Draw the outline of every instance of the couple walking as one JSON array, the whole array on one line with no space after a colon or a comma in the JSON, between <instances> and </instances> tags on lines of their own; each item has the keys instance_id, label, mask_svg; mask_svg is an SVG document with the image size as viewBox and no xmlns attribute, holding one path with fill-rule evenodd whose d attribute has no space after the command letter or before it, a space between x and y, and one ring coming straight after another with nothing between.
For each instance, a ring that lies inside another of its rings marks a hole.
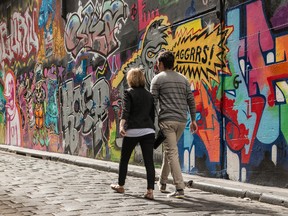
<instances>
[{"instance_id":1,"label":"couple walking","mask_svg":"<svg viewBox=\"0 0 288 216\"><path fill-rule=\"evenodd\" d=\"M164 51L159 54L157 61L157 66L159 73L152 79L151 84L150 92L145 89L145 80L144 73L138 68L131 69L127 74L127 80L129 87L124 93L123 104L123 109L120 124L120 134L124 137L121 152L121 157L119 165L119 171L118 184L112 184L111 188L117 192L121 193L125 192L124 186L130 157L135 147L139 143L142 151L147 177L147 190L143 196L148 199L154 199L153 190L154 190L155 172L153 157L153 145L155 137L155 129L154 125L155 113L155 107L159 107L159 112L158 116L159 126L164 132L166 139L163 143L163 160L158 185L161 192L165 193L168 177L171 172L176 190L167 196L172 197L180 198L184 197L184 190L185 186L182 175L179 160L177 143L185 128L187 120L187 112L189 108L191 119L190 129L193 134L197 130L197 126L195 118L195 103L188 80L182 75L174 71L174 56L172 52L168 51Z\"/></svg>"}]
</instances>

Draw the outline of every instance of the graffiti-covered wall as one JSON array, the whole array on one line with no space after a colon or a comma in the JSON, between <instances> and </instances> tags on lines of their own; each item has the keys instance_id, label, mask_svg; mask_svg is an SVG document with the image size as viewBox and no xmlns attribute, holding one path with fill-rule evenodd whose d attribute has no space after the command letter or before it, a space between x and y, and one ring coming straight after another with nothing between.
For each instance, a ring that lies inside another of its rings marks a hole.
<instances>
[{"instance_id":1,"label":"graffiti-covered wall","mask_svg":"<svg viewBox=\"0 0 288 216\"><path fill-rule=\"evenodd\" d=\"M134 66L144 68L147 90L155 73L154 68L158 52L169 49L175 53L175 70L187 77L196 101L198 131L195 135L189 132L190 118L187 119L187 127L178 143L180 160L183 172L194 174L246 182L284 187L287 183L288 159L287 149L288 129L286 121L288 114L286 98L288 90L287 82L288 20L286 15L288 8L288 0L271 1L257 0L244 1L192 0L95 0L23 0L3 0L0 4L0 143L40 150L114 161L119 161L122 139L118 131L121 113L123 92L127 85L125 76L127 71ZM143 164L140 150L137 146L131 163ZM155 163L161 163L162 151L160 147L155 153Z\"/></svg>"}]
</instances>

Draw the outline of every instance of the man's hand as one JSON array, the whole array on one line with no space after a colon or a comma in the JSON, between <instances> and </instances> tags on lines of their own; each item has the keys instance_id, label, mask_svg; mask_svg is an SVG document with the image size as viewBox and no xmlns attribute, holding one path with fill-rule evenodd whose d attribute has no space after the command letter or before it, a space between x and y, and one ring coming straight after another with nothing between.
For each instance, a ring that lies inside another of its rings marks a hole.
<instances>
[{"instance_id":1,"label":"man's hand","mask_svg":"<svg viewBox=\"0 0 288 216\"><path fill-rule=\"evenodd\" d=\"M190 130L193 135L198 129L198 127L196 121L195 120L191 122L190 125Z\"/></svg>"}]
</instances>

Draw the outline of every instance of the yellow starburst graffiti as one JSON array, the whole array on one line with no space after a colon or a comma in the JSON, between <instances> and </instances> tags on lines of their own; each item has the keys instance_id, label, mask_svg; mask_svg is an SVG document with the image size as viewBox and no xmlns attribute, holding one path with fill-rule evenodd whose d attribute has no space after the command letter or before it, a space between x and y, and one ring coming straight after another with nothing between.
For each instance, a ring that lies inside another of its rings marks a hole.
<instances>
[{"instance_id":1,"label":"yellow starburst graffiti","mask_svg":"<svg viewBox=\"0 0 288 216\"><path fill-rule=\"evenodd\" d=\"M191 30L185 30L190 34L178 34L179 38L175 38L176 42L172 50L175 55L175 69L179 72L184 75L195 84L202 82L206 83L210 88L211 84L211 81L214 80L219 84L219 73L230 74L229 69L226 64L226 57L228 50L225 44L227 39L234 29L231 27L226 27L225 29L219 23L215 28L207 27L196 32Z\"/></svg>"}]
</instances>

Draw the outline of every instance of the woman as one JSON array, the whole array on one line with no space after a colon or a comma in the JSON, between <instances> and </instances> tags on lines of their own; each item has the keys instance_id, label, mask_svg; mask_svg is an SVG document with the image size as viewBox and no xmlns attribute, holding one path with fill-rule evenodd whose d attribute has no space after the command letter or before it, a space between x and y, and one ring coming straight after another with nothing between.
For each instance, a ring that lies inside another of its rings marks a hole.
<instances>
[{"instance_id":1,"label":"woman","mask_svg":"<svg viewBox=\"0 0 288 216\"><path fill-rule=\"evenodd\" d=\"M119 171L118 184L112 184L111 188L120 194L125 192L124 186L130 157L135 147L139 143L141 148L147 175L147 190L143 197L150 199L154 199L153 192L154 188L155 172L153 157L153 145L155 137L154 119L155 115L153 98L150 92L145 89L145 78L144 73L138 68L130 69L127 74L128 89L124 91L123 107L120 124L120 134L124 137L123 140L121 152L121 157L119 167Z\"/></svg>"}]
</instances>

